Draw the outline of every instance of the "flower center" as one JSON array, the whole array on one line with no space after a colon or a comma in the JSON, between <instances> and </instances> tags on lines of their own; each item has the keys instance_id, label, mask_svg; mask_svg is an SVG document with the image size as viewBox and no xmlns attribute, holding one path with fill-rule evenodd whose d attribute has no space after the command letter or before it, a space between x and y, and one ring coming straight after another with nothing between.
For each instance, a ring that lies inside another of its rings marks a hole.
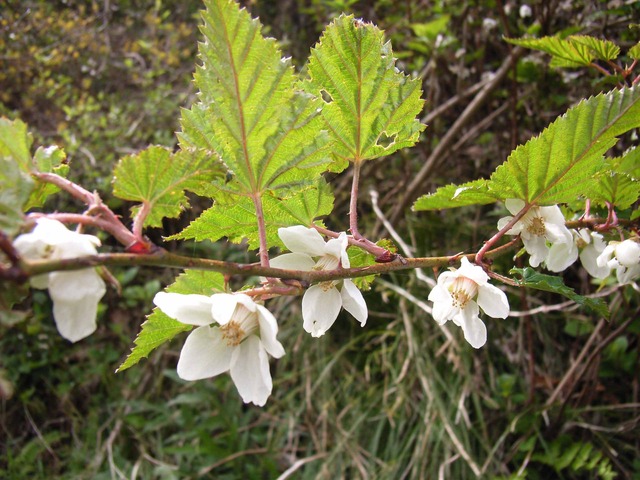
<instances>
[{"instance_id":1,"label":"flower center","mask_svg":"<svg viewBox=\"0 0 640 480\"><path fill-rule=\"evenodd\" d=\"M224 325L219 326L221 333L228 346L237 346L247 337L258 329L257 313L249 311L243 304L237 304L230 321Z\"/></svg>"},{"instance_id":2,"label":"flower center","mask_svg":"<svg viewBox=\"0 0 640 480\"><path fill-rule=\"evenodd\" d=\"M245 337L245 332L242 328L240 324L234 320L232 320L224 325L220 327L224 339L225 339L228 346L238 346Z\"/></svg>"},{"instance_id":3,"label":"flower center","mask_svg":"<svg viewBox=\"0 0 640 480\"><path fill-rule=\"evenodd\" d=\"M530 234L538 236L544 236L546 232L546 228L544 220L542 217L534 217L530 222L528 226L527 225L527 230Z\"/></svg>"},{"instance_id":4,"label":"flower center","mask_svg":"<svg viewBox=\"0 0 640 480\"><path fill-rule=\"evenodd\" d=\"M582 249L588 245L587 241L579 237L576 241L576 244L579 249Z\"/></svg>"},{"instance_id":5,"label":"flower center","mask_svg":"<svg viewBox=\"0 0 640 480\"><path fill-rule=\"evenodd\" d=\"M324 292L326 292L333 288L337 282L333 281L324 281L326 282L321 282L318 284L323 291Z\"/></svg>"},{"instance_id":6,"label":"flower center","mask_svg":"<svg viewBox=\"0 0 640 480\"><path fill-rule=\"evenodd\" d=\"M454 308L464 309L470 300L472 300L476 296L478 288L476 283L472 280L465 277L458 277L452 284L449 289L452 299L452 303Z\"/></svg>"}]
</instances>

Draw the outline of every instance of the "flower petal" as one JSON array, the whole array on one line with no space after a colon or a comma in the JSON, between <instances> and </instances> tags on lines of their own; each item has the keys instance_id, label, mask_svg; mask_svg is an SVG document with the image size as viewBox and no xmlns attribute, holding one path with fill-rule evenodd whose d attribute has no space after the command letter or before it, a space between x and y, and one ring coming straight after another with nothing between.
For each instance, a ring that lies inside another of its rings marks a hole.
<instances>
[{"instance_id":1,"label":"flower petal","mask_svg":"<svg viewBox=\"0 0 640 480\"><path fill-rule=\"evenodd\" d=\"M487 331L486 326L479 317L478 305L474 302L469 302L465 308L461 312L461 327L462 327L465 339L472 347L477 349L481 347L486 343L487 337Z\"/></svg>"},{"instance_id":2,"label":"flower petal","mask_svg":"<svg viewBox=\"0 0 640 480\"><path fill-rule=\"evenodd\" d=\"M329 239L326 245L326 250L325 255L329 255L338 259L341 263L343 268L350 268L350 262L346 251L348 244L348 239L346 233L342 231L338 238ZM330 269L329 267L324 269Z\"/></svg>"},{"instance_id":3,"label":"flower petal","mask_svg":"<svg viewBox=\"0 0 640 480\"><path fill-rule=\"evenodd\" d=\"M636 265L640 262L640 244L631 239L627 239L618 244L615 249L615 254L620 264L626 267L630 267Z\"/></svg>"},{"instance_id":4,"label":"flower petal","mask_svg":"<svg viewBox=\"0 0 640 480\"><path fill-rule=\"evenodd\" d=\"M597 260L600 253L597 249L596 242L586 245L579 255L583 268L586 270L588 274L597 279L603 279L609 276L611 270L606 263L602 266L598 266Z\"/></svg>"},{"instance_id":5,"label":"flower petal","mask_svg":"<svg viewBox=\"0 0 640 480\"><path fill-rule=\"evenodd\" d=\"M258 315L258 320L260 328L260 339L266 350L269 354L275 358L280 358L286 353L282 345L277 339L278 325L276 319L270 311L261 305L257 305Z\"/></svg>"},{"instance_id":6,"label":"flower petal","mask_svg":"<svg viewBox=\"0 0 640 480\"><path fill-rule=\"evenodd\" d=\"M95 297L85 297L80 299L70 301L60 300L54 301L53 308L53 314L57 329L61 336L74 343L92 334L97 329L97 322L96 320L98 301Z\"/></svg>"},{"instance_id":7,"label":"flower petal","mask_svg":"<svg viewBox=\"0 0 640 480\"><path fill-rule=\"evenodd\" d=\"M175 293L159 292L154 297L153 302L163 313L172 318L186 324L200 326L208 325L214 322L211 314L211 298L203 295L189 294L188 295Z\"/></svg>"},{"instance_id":8,"label":"flower petal","mask_svg":"<svg viewBox=\"0 0 640 480\"><path fill-rule=\"evenodd\" d=\"M314 229L298 225L295 226L278 229L278 234L284 244L291 252L308 254L311 256L321 256L325 254L326 248L326 244L322 236Z\"/></svg>"},{"instance_id":9,"label":"flower petal","mask_svg":"<svg viewBox=\"0 0 640 480\"><path fill-rule=\"evenodd\" d=\"M505 205L508 211L513 215L515 215L523 209L525 205L524 201L520 199L508 199L505 201Z\"/></svg>"},{"instance_id":10,"label":"flower petal","mask_svg":"<svg viewBox=\"0 0 640 480\"><path fill-rule=\"evenodd\" d=\"M187 380L197 380L212 377L229 370L230 366L232 353L237 347L228 346L218 327L202 326L195 329L189 334L181 351L177 367L177 372L180 378Z\"/></svg>"},{"instance_id":11,"label":"flower petal","mask_svg":"<svg viewBox=\"0 0 640 480\"><path fill-rule=\"evenodd\" d=\"M96 330L96 319L98 303L106 291L104 282L94 269L84 269L79 271L63 272L52 272L49 276L48 288L53 304L53 314L59 333L69 341L75 342L88 336Z\"/></svg>"},{"instance_id":12,"label":"flower petal","mask_svg":"<svg viewBox=\"0 0 640 480\"><path fill-rule=\"evenodd\" d=\"M433 302L432 316L433 316L437 323L442 325L448 320L452 319L457 312L457 309L453 307L453 300L448 290L438 283L429 293L428 300Z\"/></svg>"},{"instance_id":13,"label":"flower petal","mask_svg":"<svg viewBox=\"0 0 640 480\"><path fill-rule=\"evenodd\" d=\"M634 265L630 267L626 267L621 265L616 269L616 274L619 284L624 285L633 282L636 278L640 277L640 265Z\"/></svg>"},{"instance_id":14,"label":"flower petal","mask_svg":"<svg viewBox=\"0 0 640 480\"><path fill-rule=\"evenodd\" d=\"M214 321L215 321L221 325L227 324L232 318L238 304L239 303L247 307L249 311L255 312L256 308L255 304L251 298L243 294L236 294L218 293L220 294L215 294L210 297L210 314Z\"/></svg>"},{"instance_id":15,"label":"flower petal","mask_svg":"<svg viewBox=\"0 0 640 480\"><path fill-rule=\"evenodd\" d=\"M335 287L326 288L325 284L312 285L305 293L302 302L303 326L305 330L315 337L319 337L325 334L327 330L331 327L336 320L342 306L342 299L340 294Z\"/></svg>"},{"instance_id":16,"label":"flower petal","mask_svg":"<svg viewBox=\"0 0 640 480\"><path fill-rule=\"evenodd\" d=\"M489 278L485 271L480 266L473 264L469 261L467 257L462 257L461 262L461 267L457 270L458 276L467 278L473 281L478 285L482 285L486 284Z\"/></svg>"},{"instance_id":17,"label":"flower petal","mask_svg":"<svg viewBox=\"0 0 640 480\"><path fill-rule=\"evenodd\" d=\"M351 280L345 278L341 292L342 304L343 308L349 312L355 318L360 322L362 327L364 327L366 323L368 315L367 305L360 290L355 285Z\"/></svg>"},{"instance_id":18,"label":"flower petal","mask_svg":"<svg viewBox=\"0 0 640 480\"><path fill-rule=\"evenodd\" d=\"M522 239L526 250L530 255L529 263L533 267L539 266L541 262L545 260L548 254L548 249L545 238L541 236L534 235L527 237L523 236Z\"/></svg>"},{"instance_id":19,"label":"flower petal","mask_svg":"<svg viewBox=\"0 0 640 480\"><path fill-rule=\"evenodd\" d=\"M266 402L272 390L272 381L269 369L267 353L260 341L256 336L250 336L235 349L232 355L230 371L231 377L240 395L245 403L253 403L258 406L263 406Z\"/></svg>"},{"instance_id":20,"label":"flower petal","mask_svg":"<svg viewBox=\"0 0 640 480\"><path fill-rule=\"evenodd\" d=\"M270 260L270 267L295 270L311 271L315 265L315 261L307 254L299 253L286 253L288 254L283 254Z\"/></svg>"},{"instance_id":21,"label":"flower petal","mask_svg":"<svg viewBox=\"0 0 640 480\"><path fill-rule=\"evenodd\" d=\"M509 315L510 309L507 297L505 293L494 285L488 283L479 287L477 302L480 308L488 315L494 318L505 318Z\"/></svg>"},{"instance_id":22,"label":"flower petal","mask_svg":"<svg viewBox=\"0 0 640 480\"><path fill-rule=\"evenodd\" d=\"M568 243L555 243L551 245L545 262L548 269L553 272L559 272L563 271L575 262L578 257L578 246L573 242Z\"/></svg>"}]
</instances>

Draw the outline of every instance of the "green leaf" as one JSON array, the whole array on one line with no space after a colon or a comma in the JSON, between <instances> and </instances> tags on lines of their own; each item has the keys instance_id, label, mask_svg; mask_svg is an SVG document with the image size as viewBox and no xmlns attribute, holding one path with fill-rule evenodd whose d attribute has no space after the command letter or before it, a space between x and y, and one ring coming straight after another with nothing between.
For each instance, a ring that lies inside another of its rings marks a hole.
<instances>
[{"instance_id":1,"label":"green leaf","mask_svg":"<svg viewBox=\"0 0 640 480\"><path fill-rule=\"evenodd\" d=\"M153 146L135 155L127 156L120 160L114 171L113 194L119 198L139 202L148 207L149 213L143 225L156 227L162 225L162 218L176 218L190 204L184 192L188 190L199 195L209 195L213 188L210 183L224 176L220 163L215 154L201 150L195 151L183 150L175 154L163 147ZM135 216L142 206L137 206L132 209Z\"/></svg>"},{"instance_id":2,"label":"green leaf","mask_svg":"<svg viewBox=\"0 0 640 480\"><path fill-rule=\"evenodd\" d=\"M322 130L322 120L319 112L321 100L299 90L290 60L282 58L276 40L262 37L260 23L232 0L205 0L206 10L202 15L204 23L201 28L205 40L199 46L199 55L202 62L195 73L195 82L199 90L199 102L182 114L182 132L178 134L182 147L196 147L217 152L233 178L215 184L221 191L260 197L265 191L283 188L313 180L324 171L329 160L328 137Z\"/></svg>"},{"instance_id":3,"label":"green leaf","mask_svg":"<svg viewBox=\"0 0 640 480\"><path fill-rule=\"evenodd\" d=\"M595 56L591 48L583 43L572 41L570 37L564 39L557 36L550 36L539 38L523 38L517 39L509 38L505 38L506 41L513 44L545 52L552 55L551 67L582 67L590 65Z\"/></svg>"},{"instance_id":4,"label":"green leaf","mask_svg":"<svg viewBox=\"0 0 640 480\"><path fill-rule=\"evenodd\" d=\"M24 207L27 202L34 187L34 182L30 177L22 171L17 163L11 160L0 158L0 230L11 236L15 235L19 230L23 222L23 215Z\"/></svg>"},{"instance_id":5,"label":"green leaf","mask_svg":"<svg viewBox=\"0 0 640 480\"><path fill-rule=\"evenodd\" d=\"M481 205L496 202L500 197L492 193L489 189L487 184L487 180L481 179L459 185L448 185L437 189L434 193L422 196L413 204L413 211L434 210L438 210L473 205Z\"/></svg>"},{"instance_id":6,"label":"green leaf","mask_svg":"<svg viewBox=\"0 0 640 480\"><path fill-rule=\"evenodd\" d=\"M606 318L609 316L607 304L601 299L587 297L579 295L572 289L564 284L561 277L542 274L529 267L523 269L515 268L510 270L510 274L516 274L522 276L521 280L516 279L516 282L521 286L560 294L570 299L576 303Z\"/></svg>"},{"instance_id":7,"label":"green leaf","mask_svg":"<svg viewBox=\"0 0 640 480\"><path fill-rule=\"evenodd\" d=\"M241 243L246 239L250 249L259 249L258 233L256 229L255 209L252 200L247 197L237 197L233 204L218 203L207 210L181 232L168 238L169 240L180 239L193 239L199 241L208 240L215 241L225 237L233 243ZM268 246L284 246L277 234L278 228L296 225L311 226L317 217L330 214L333 207L333 196L326 182L321 177L317 185L293 192L286 196L279 197L269 194L262 196Z\"/></svg>"},{"instance_id":8,"label":"green leaf","mask_svg":"<svg viewBox=\"0 0 640 480\"><path fill-rule=\"evenodd\" d=\"M66 154L63 149L56 146L51 146L46 148L40 147L37 149L33 159L34 168L39 172L54 173L65 178L69 171L69 167L66 163ZM60 191L59 187L49 183L38 181L26 207L25 205L25 210L36 207L42 207L49 196Z\"/></svg>"},{"instance_id":9,"label":"green leaf","mask_svg":"<svg viewBox=\"0 0 640 480\"><path fill-rule=\"evenodd\" d=\"M421 83L419 79L406 76L397 70L390 43L384 41L383 32L373 25L343 14L331 23L324 32L319 42L312 50L308 70L310 77L304 88L325 100L322 115L334 143L333 150L334 160L344 165L345 160L358 161L382 157L402 148L414 145L425 126L414 117L422 110Z\"/></svg>"},{"instance_id":10,"label":"green leaf","mask_svg":"<svg viewBox=\"0 0 640 480\"><path fill-rule=\"evenodd\" d=\"M376 265L376 259L375 255L371 254L360 248L354 247L350 247L347 251L349 258L351 268L362 267ZM370 275L351 279L356 286L363 291L370 291L371 285L379 274ZM397 252L397 249L393 242L387 239L382 239L375 244L386 249L393 253Z\"/></svg>"},{"instance_id":11,"label":"green leaf","mask_svg":"<svg viewBox=\"0 0 640 480\"><path fill-rule=\"evenodd\" d=\"M618 56L620 52L620 48L611 41L599 39L595 37L584 35L575 35L568 38L572 43L587 46L596 59L606 61L615 60Z\"/></svg>"},{"instance_id":12,"label":"green leaf","mask_svg":"<svg viewBox=\"0 0 640 480\"><path fill-rule=\"evenodd\" d=\"M628 50L628 56L632 59L636 60L640 60L640 42L638 42L632 47Z\"/></svg>"},{"instance_id":13,"label":"green leaf","mask_svg":"<svg viewBox=\"0 0 640 480\"><path fill-rule=\"evenodd\" d=\"M142 325L140 332L134 341L135 345L127 358L115 372L120 372L127 369L136 364L143 358L147 358L151 352L163 344L169 341L178 334L185 331L191 330L193 326L182 323L169 317L157 308L155 308ZM176 278L176 282L164 290L171 293L211 295L225 290L224 276L217 272L194 270L187 270Z\"/></svg>"},{"instance_id":14,"label":"green leaf","mask_svg":"<svg viewBox=\"0 0 640 480\"><path fill-rule=\"evenodd\" d=\"M446 32L451 16L446 14L435 19L425 23L412 23L411 27L416 37L423 37L432 40L436 40L437 36Z\"/></svg>"},{"instance_id":15,"label":"green leaf","mask_svg":"<svg viewBox=\"0 0 640 480\"><path fill-rule=\"evenodd\" d=\"M616 143L616 137L640 125L640 87L615 90L581 102L551 124L539 135L513 151L505 163L498 167L489 180L488 186L491 191L502 198L519 198L529 203L544 204L554 204L568 202L581 195L591 197L597 189L598 179L593 175L604 168L604 153Z\"/></svg>"},{"instance_id":16,"label":"green leaf","mask_svg":"<svg viewBox=\"0 0 640 480\"><path fill-rule=\"evenodd\" d=\"M640 148L633 147L626 151L618 160L613 169L617 172L624 173L634 178L635 179L640 180Z\"/></svg>"},{"instance_id":17,"label":"green leaf","mask_svg":"<svg viewBox=\"0 0 640 480\"><path fill-rule=\"evenodd\" d=\"M19 164L23 171L30 171L31 158L30 149L33 141L31 134L27 132L27 125L20 120L16 120L12 121L4 117L0 117L0 157L12 158Z\"/></svg>"}]
</instances>

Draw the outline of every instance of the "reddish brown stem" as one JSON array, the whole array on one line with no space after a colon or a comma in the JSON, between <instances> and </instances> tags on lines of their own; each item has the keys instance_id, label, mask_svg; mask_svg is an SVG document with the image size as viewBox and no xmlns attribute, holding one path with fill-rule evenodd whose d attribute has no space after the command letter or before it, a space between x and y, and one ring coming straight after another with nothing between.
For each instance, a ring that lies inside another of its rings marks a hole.
<instances>
[{"instance_id":1,"label":"reddish brown stem","mask_svg":"<svg viewBox=\"0 0 640 480\"><path fill-rule=\"evenodd\" d=\"M483 261L486 254L498 240L508 232L527 212L531 208L532 204L526 204L517 214L513 216L512 220L508 222L505 226L486 242L476 255L475 261L478 265L483 266Z\"/></svg>"}]
</instances>

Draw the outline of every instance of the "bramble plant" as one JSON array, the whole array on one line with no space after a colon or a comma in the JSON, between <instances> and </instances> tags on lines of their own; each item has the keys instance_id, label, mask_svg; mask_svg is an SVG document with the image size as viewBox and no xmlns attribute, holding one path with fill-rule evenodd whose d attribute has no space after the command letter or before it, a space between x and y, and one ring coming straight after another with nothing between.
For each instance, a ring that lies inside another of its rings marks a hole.
<instances>
[{"instance_id":1,"label":"bramble plant","mask_svg":"<svg viewBox=\"0 0 640 480\"><path fill-rule=\"evenodd\" d=\"M415 212L503 202L509 212L477 252L452 256L404 258L385 240L374 242L358 226L359 179L362 165L416 144L426 127L416 118L423 108L420 80L399 71L389 42L378 27L344 14L331 22L312 51L306 69L298 74L273 39L263 37L260 23L231 0L206 0L195 80L198 102L182 112L178 152L155 146L121 159L113 171L113 196L135 203L129 227L92 192L66 178L69 168L61 148L40 147L31 155L32 140L23 121L0 119L0 245L5 256L0 273L7 286L0 294L3 305L13 306L22 300L17 284L29 280L34 288L47 288L53 300L55 321L62 336L75 342L95 331L97 305L105 290L105 266L166 266L184 271L154 301L156 307L142 326L130 354L117 371L128 369L177 335L193 329L184 342L177 369L179 377L190 381L229 372L244 402L264 405L273 389L268 357L281 358L287 348L277 340L278 322L267 308L270 298L302 295L302 327L315 337L326 334L344 307L364 328L369 314L361 290L375 275L424 267L447 268L427 298L433 302L433 318L440 324L452 319L472 347L480 348L487 342L487 329L479 310L496 319L509 316L508 295L494 283L552 291L606 317L609 309L603 299L578 295L557 276L538 272L542 265L552 272L561 272L579 259L593 279L605 279L615 272L618 283L627 284L640 277L639 211L635 206L640 194L640 149L633 147L616 157L606 156L622 136L640 126L640 78L633 73L640 55L640 43L625 52L632 64L625 68L616 63L621 50L612 42L585 36L507 39L514 44L551 53L554 67L592 67L620 83L614 90L585 99L550 124L542 133L520 146L487 178L444 187L415 201ZM212 206L169 240L245 242L258 253L259 264L245 264L172 254L147 239L145 228L162 226L163 218L176 218L190 205L186 191L212 200ZM331 218L334 200L332 189L322 174L352 169L349 221L340 231L331 231L320 218ZM61 190L86 205L85 212L27 213ZM530 267L497 273L492 267L493 257L528 253ZM103 231L124 246L124 253L97 254L98 237L81 233L86 228ZM260 278L232 292L229 276ZM603 219L591 214L596 207L608 212ZM271 255L277 247L290 253ZM79 225L75 232L63 225Z\"/></svg>"}]
</instances>

